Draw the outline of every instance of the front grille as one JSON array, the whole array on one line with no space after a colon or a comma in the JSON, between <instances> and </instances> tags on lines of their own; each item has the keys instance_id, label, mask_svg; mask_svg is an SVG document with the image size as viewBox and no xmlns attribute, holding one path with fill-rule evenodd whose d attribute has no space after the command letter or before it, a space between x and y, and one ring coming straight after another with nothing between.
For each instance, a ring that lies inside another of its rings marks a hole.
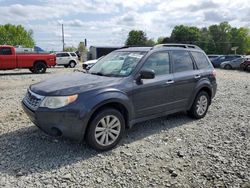
<instances>
[{"instance_id":1,"label":"front grille","mask_svg":"<svg viewBox=\"0 0 250 188\"><path fill-rule=\"evenodd\" d=\"M28 90L25 97L23 101L26 105L28 107L32 110L36 110L38 108L44 97L45 96L43 96L36 94L33 92L29 90Z\"/></svg>"}]
</instances>

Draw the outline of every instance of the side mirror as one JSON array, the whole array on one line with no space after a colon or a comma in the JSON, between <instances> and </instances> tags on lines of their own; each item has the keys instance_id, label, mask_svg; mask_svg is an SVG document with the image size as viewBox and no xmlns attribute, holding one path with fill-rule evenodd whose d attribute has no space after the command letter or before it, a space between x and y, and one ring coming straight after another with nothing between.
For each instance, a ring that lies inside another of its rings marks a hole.
<instances>
[{"instance_id":1,"label":"side mirror","mask_svg":"<svg viewBox=\"0 0 250 188\"><path fill-rule=\"evenodd\" d=\"M143 79L151 79L155 78L155 74L154 70L150 69L143 69L145 70L141 70L140 73L140 78Z\"/></svg>"}]
</instances>

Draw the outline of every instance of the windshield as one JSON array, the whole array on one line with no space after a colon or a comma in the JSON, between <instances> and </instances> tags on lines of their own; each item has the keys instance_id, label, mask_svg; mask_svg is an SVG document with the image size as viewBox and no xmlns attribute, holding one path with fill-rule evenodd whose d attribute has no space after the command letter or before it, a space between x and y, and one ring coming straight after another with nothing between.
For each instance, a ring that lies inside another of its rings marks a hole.
<instances>
[{"instance_id":1,"label":"windshield","mask_svg":"<svg viewBox=\"0 0 250 188\"><path fill-rule=\"evenodd\" d=\"M138 63L145 54L147 52L122 52L116 51L107 55L98 61L89 71L89 73L104 76L124 77L130 75Z\"/></svg>"}]
</instances>

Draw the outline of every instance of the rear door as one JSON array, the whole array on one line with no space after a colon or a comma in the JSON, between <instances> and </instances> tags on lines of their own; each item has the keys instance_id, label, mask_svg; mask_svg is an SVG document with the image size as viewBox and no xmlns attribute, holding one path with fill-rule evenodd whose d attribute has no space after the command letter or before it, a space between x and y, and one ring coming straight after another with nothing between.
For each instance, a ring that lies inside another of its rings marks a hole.
<instances>
[{"instance_id":1,"label":"rear door","mask_svg":"<svg viewBox=\"0 0 250 188\"><path fill-rule=\"evenodd\" d=\"M173 74L171 74L169 53L166 51L162 51L160 52L156 52L150 55L145 62L141 70L145 69L149 69L154 70L155 74L155 79L143 79L141 83L135 83L133 94L133 101L136 117L134 118L139 118L157 114L172 110L171 106L173 99Z\"/></svg>"},{"instance_id":2,"label":"rear door","mask_svg":"<svg viewBox=\"0 0 250 188\"><path fill-rule=\"evenodd\" d=\"M175 108L180 109L184 109L188 106L189 100L191 97L194 91L195 87L197 83L201 77L201 71L196 69L195 65L191 57L189 52L184 50L175 50L171 51L171 58L173 62L174 90L175 104Z\"/></svg>"},{"instance_id":3,"label":"rear door","mask_svg":"<svg viewBox=\"0 0 250 188\"><path fill-rule=\"evenodd\" d=\"M70 59L70 55L67 53L58 53L56 56L56 60L58 65L65 65L69 64Z\"/></svg>"},{"instance_id":4,"label":"rear door","mask_svg":"<svg viewBox=\"0 0 250 188\"><path fill-rule=\"evenodd\" d=\"M16 67L17 65L16 60L16 56L12 50L12 48L10 47L0 47L0 69L11 69L18 68Z\"/></svg>"}]
</instances>

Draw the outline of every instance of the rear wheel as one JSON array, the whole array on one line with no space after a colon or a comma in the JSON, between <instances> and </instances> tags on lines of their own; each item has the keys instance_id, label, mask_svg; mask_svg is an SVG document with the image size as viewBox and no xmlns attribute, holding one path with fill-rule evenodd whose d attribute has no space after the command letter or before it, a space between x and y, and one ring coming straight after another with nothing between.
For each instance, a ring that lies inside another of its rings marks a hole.
<instances>
[{"instance_id":1,"label":"rear wheel","mask_svg":"<svg viewBox=\"0 0 250 188\"><path fill-rule=\"evenodd\" d=\"M246 71L250 72L250 65L247 65L245 69Z\"/></svg>"},{"instance_id":2,"label":"rear wheel","mask_svg":"<svg viewBox=\"0 0 250 188\"><path fill-rule=\"evenodd\" d=\"M33 73L39 74L44 73L46 72L47 66L46 67L45 63L41 62L39 62L35 63L35 64L32 69L33 69Z\"/></svg>"},{"instance_id":3,"label":"rear wheel","mask_svg":"<svg viewBox=\"0 0 250 188\"><path fill-rule=\"evenodd\" d=\"M101 111L95 115L95 116L89 125L88 132L87 130L86 136L86 140L89 145L94 149L103 151L108 150L113 148L118 144L122 137L124 133L125 129L125 122L124 118L118 110L108 108Z\"/></svg>"},{"instance_id":4,"label":"rear wheel","mask_svg":"<svg viewBox=\"0 0 250 188\"><path fill-rule=\"evenodd\" d=\"M232 68L232 66L228 64L227 64L223 67L227 70L231 70Z\"/></svg>"},{"instance_id":5,"label":"rear wheel","mask_svg":"<svg viewBox=\"0 0 250 188\"><path fill-rule=\"evenodd\" d=\"M77 65L76 64L74 61L70 61L68 67L73 68Z\"/></svg>"},{"instance_id":6,"label":"rear wheel","mask_svg":"<svg viewBox=\"0 0 250 188\"><path fill-rule=\"evenodd\" d=\"M210 102L210 98L207 92L203 91L199 92L195 99L193 104L191 108L188 112L189 116L191 116L193 118L198 119L202 118L206 115Z\"/></svg>"}]
</instances>

